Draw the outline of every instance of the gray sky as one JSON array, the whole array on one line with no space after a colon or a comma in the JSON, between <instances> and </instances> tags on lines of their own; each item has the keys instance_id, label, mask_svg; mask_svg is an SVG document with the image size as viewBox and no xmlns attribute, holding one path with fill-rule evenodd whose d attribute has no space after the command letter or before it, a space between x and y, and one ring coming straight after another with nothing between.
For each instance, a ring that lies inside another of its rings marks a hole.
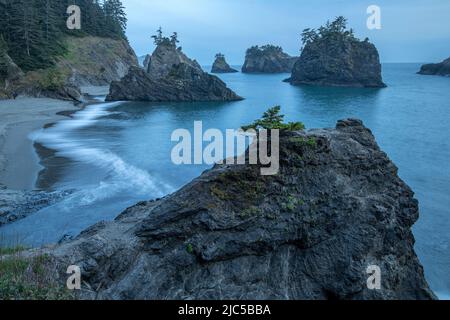
<instances>
[{"instance_id":1,"label":"gray sky","mask_svg":"<svg viewBox=\"0 0 450 320\"><path fill-rule=\"evenodd\" d=\"M301 31L308 27L317 27L339 15L343 15L349 19L349 26L354 29L357 36L362 38L369 37L379 50L383 62L428 62L441 61L450 56L450 0L308 0L124 0L128 16L128 37L137 54L142 55L153 52L154 47L151 36L160 25L168 36L174 31L178 32L181 46L186 53L204 65L212 64L214 56L218 51L224 53L230 63L239 65L243 63L246 49L253 45L263 45L269 43L282 46L286 52L295 55L299 53ZM366 12L368 5L378 5L382 11L382 30L367 30L366 23L368 16Z\"/></svg>"}]
</instances>

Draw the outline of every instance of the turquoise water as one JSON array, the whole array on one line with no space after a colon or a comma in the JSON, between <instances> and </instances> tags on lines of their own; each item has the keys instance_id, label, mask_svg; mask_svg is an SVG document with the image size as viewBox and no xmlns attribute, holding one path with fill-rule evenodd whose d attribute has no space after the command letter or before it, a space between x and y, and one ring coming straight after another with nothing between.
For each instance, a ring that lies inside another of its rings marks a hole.
<instances>
[{"instance_id":1,"label":"turquoise water","mask_svg":"<svg viewBox=\"0 0 450 320\"><path fill-rule=\"evenodd\" d=\"M74 234L100 220L111 220L127 207L139 201L160 197L177 189L199 175L209 166L176 166L171 163L170 153L175 144L170 140L172 131L179 128L193 129L194 120L202 120L204 128L232 129L251 122L260 116L270 106L281 105L287 120L304 122L308 128L334 127L337 120L350 117L360 118L374 133L381 147L399 167L401 177L413 188L420 202L421 216L414 229L417 240L416 248L432 288L442 297L448 297L450 290L450 200L448 194L450 190L450 78L416 75L419 64L388 64L383 66L384 79L389 87L384 89L370 89L293 87L281 81L289 75L255 75L233 74L221 75L222 80L247 100L230 103L119 103L94 105L76 114L73 120L62 121L53 127L34 134L33 139L57 151L57 155L71 160L57 163L58 179L51 189L73 189L78 190L62 203L48 208L17 223L0 229L0 233L20 238L22 242L37 245L58 241L64 234Z\"/></svg>"}]
</instances>

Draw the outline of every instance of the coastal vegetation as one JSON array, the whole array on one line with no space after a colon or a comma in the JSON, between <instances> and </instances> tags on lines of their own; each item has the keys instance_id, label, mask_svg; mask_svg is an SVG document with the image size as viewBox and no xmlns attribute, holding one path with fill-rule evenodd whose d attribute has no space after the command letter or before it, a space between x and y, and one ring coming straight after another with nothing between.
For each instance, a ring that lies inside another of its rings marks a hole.
<instances>
[{"instance_id":1,"label":"coastal vegetation","mask_svg":"<svg viewBox=\"0 0 450 320\"><path fill-rule=\"evenodd\" d=\"M82 37L87 35L119 39L125 39L126 17L123 5L120 0L105 0L101 5L99 1L85 0L75 0L70 3L81 7L82 30L69 30L66 25L67 13L67 3L59 0L5 0L0 2L0 49L0 53L5 50L12 59L24 72L52 67L56 62L56 58L67 53L67 46L65 39L67 35Z\"/></svg>"},{"instance_id":2,"label":"coastal vegetation","mask_svg":"<svg viewBox=\"0 0 450 320\"><path fill-rule=\"evenodd\" d=\"M255 121L251 124L241 128L245 131L252 129L255 130L265 129L268 130L274 130L276 129L284 131L295 131L304 130L305 128L304 124L300 122L294 122L284 123L284 115L280 114L281 108L280 106L276 106L269 109L263 114L262 118Z\"/></svg>"},{"instance_id":3,"label":"coastal vegetation","mask_svg":"<svg viewBox=\"0 0 450 320\"><path fill-rule=\"evenodd\" d=\"M56 281L56 272L55 265L51 258L45 254L33 256L27 256L22 253L26 249L20 245L16 247L6 248L0 248L0 300L69 300L74 299L73 293L68 290Z\"/></svg>"}]
</instances>

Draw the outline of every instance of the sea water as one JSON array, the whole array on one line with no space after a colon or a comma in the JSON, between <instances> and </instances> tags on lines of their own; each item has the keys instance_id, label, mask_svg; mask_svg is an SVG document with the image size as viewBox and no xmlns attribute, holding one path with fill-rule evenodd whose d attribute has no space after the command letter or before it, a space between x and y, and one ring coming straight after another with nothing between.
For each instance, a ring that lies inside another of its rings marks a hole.
<instances>
[{"instance_id":1,"label":"sea water","mask_svg":"<svg viewBox=\"0 0 450 320\"><path fill-rule=\"evenodd\" d=\"M140 201L158 198L177 190L210 167L205 165L177 166L171 162L171 151L176 143L171 141L171 133L177 129L193 129L194 121L203 121L203 128L234 129L252 122L271 106L280 105L287 121L302 121L308 128L334 127L337 120L352 117L361 119L373 132L380 146L398 166L400 176L411 186L420 202L420 219L413 229L417 240L416 249L432 288L442 298L449 297L450 285L450 78L417 75L420 64L384 64L383 77L388 87L383 89L296 87L282 82L289 74L266 75L226 74L220 76L235 92L247 99L243 101L224 103L145 103L126 102L104 103L92 105L68 119L33 134L32 139L55 152L53 159L47 161L51 166L41 177L38 187L53 190L75 190L65 200L13 224L0 228L0 234L20 239L22 243L35 246L55 242L65 235L75 235L96 222L113 219L126 208Z\"/></svg>"}]
</instances>

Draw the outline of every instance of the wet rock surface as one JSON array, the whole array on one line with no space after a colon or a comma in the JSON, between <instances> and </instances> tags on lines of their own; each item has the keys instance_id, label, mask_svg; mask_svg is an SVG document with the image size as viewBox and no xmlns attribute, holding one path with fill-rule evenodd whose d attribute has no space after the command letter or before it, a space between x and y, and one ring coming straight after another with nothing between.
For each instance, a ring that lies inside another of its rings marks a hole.
<instances>
[{"instance_id":1,"label":"wet rock surface","mask_svg":"<svg viewBox=\"0 0 450 320\"><path fill-rule=\"evenodd\" d=\"M177 192L157 201L143 202L126 210L114 222L102 222L86 230L75 239L49 250L49 254L60 263L62 281L66 281L65 271L68 265L75 264L81 266L83 278L97 292L83 291L80 298L133 299L435 299L424 278L423 269L414 251L414 239L411 228L419 216L418 203L413 192L398 176L398 169L378 146L371 132L357 119L340 120L335 129L321 129L284 133L280 139L280 173L274 176L260 176L260 165L216 166ZM367 268L373 265L379 266L382 275L381 290L369 290L367 286Z\"/></svg>"},{"instance_id":2,"label":"wet rock surface","mask_svg":"<svg viewBox=\"0 0 450 320\"><path fill-rule=\"evenodd\" d=\"M0 186L0 227L7 224L15 222L28 216L44 208L54 204L71 194L71 191L59 192L29 191L18 191L6 189L5 187Z\"/></svg>"}]
</instances>

